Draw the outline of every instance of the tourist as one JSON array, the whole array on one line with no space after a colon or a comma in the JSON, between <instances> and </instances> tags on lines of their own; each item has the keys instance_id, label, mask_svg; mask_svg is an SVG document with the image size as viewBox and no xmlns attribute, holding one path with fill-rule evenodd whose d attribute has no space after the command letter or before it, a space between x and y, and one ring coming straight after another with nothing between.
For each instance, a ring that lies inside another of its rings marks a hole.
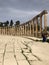
<instances>
[{"instance_id":1,"label":"tourist","mask_svg":"<svg viewBox=\"0 0 49 65\"><path fill-rule=\"evenodd\" d=\"M46 34L42 33L43 42L46 42Z\"/></svg>"}]
</instances>

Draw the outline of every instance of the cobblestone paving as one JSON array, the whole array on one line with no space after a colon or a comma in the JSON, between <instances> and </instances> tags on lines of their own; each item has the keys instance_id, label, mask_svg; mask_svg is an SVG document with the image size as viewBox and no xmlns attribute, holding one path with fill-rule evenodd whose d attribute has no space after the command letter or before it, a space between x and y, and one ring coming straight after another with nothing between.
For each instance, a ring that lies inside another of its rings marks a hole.
<instances>
[{"instance_id":1,"label":"cobblestone paving","mask_svg":"<svg viewBox=\"0 0 49 65\"><path fill-rule=\"evenodd\" d=\"M49 65L49 62L47 60L49 60L49 54L48 51L49 53L48 47L49 49L48 45L49 46L48 44L45 45L41 43L37 42L35 42L31 40L24 38L20 37L8 36L0 36L0 65ZM47 53L44 52L47 51ZM47 49L46 47L47 45ZM46 59L45 58L46 55ZM37 45L37 43L38 43L38 44ZM47 50L44 50L45 49ZM40 52L40 50L41 50L41 51ZM45 51L42 51L43 50Z\"/></svg>"}]
</instances>

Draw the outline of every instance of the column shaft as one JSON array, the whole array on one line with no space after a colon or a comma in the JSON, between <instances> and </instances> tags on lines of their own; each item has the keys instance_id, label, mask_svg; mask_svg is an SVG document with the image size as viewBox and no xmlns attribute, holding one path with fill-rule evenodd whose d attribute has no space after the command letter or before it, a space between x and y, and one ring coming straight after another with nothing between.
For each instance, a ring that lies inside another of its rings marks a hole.
<instances>
[{"instance_id":1,"label":"column shaft","mask_svg":"<svg viewBox=\"0 0 49 65\"><path fill-rule=\"evenodd\" d=\"M25 36L26 34L26 23L25 25Z\"/></svg>"},{"instance_id":2,"label":"column shaft","mask_svg":"<svg viewBox=\"0 0 49 65\"><path fill-rule=\"evenodd\" d=\"M41 38L42 28L42 16L40 16L40 36Z\"/></svg>"},{"instance_id":3,"label":"column shaft","mask_svg":"<svg viewBox=\"0 0 49 65\"><path fill-rule=\"evenodd\" d=\"M32 23L33 33L33 37L34 35L34 21L32 19Z\"/></svg>"},{"instance_id":4,"label":"column shaft","mask_svg":"<svg viewBox=\"0 0 49 65\"><path fill-rule=\"evenodd\" d=\"M23 36L24 34L24 25L23 27Z\"/></svg>"},{"instance_id":5,"label":"column shaft","mask_svg":"<svg viewBox=\"0 0 49 65\"><path fill-rule=\"evenodd\" d=\"M38 18L36 18L36 38L38 35Z\"/></svg>"},{"instance_id":6,"label":"column shaft","mask_svg":"<svg viewBox=\"0 0 49 65\"><path fill-rule=\"evenodd\" d=\"M44 28L46 32L47 30L47 17L45 13L44 15Z\"/></svg>"},{"instance_id":7,"label":"column shaft","mask_svg":"<svg viewBox=\"0 0 49 65\"><path fill-rule=\"evenodd\" d=\"M29 25L30 29L30 36L31 34L31 23L29 23L30 27Z\"/></svg>"}]
</instances>

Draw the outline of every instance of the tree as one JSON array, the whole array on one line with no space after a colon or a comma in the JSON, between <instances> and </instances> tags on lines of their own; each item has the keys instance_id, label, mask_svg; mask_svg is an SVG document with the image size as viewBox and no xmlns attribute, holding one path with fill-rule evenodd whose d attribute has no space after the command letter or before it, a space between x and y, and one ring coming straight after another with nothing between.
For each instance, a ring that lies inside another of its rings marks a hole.
<instances>
[{"instance_id":1,"label":"tree","mask_svg":"<svg viewBox=\"0 0 49 65\"><path fill-rule=\"evenodd\" d=\"M7 19L6 23L7 27L9 25L9 21Z\"/></svg>"},{"instance_id":2,"label":"tree","mask_svg":"<svg viewBox=\"0 0 49 65\"><path fill-rule=\"evenodd\" d=\"M17 28L19 28L20 22L21 21L16 21L15 24L15 30L17 33Z\"/></svg>"},{"instance_id":3,"label":"tree","mask_svg":"<svg viewBox=\"0 0 49 65\"><path fill-rule=\"evenodd\" d=\"M13 24L13 20L10 21L10 25L12 28Z\"/></svg>"},{"instance_id":4,"label":"tree","mask_svg":"<svg viewBox=\"0 0 49 65\"><path fill-rule=\"evenodd\" d=\"M20 25L20 21L16 21L15 26L19 26Z\"/></svg>"},{"instance_id":5,"label":"tree","mask_svg":"<svg viewBox=\"0 0 49 65\"><path fill-rule=\"evenodd\" d=\"M8 19L5 23L4 21L4 26L6 27L7 26L8 28L9 23Z\"/></svg>"},{"instance_id":6,"label":"tree","mask_svg":"<svg viewBox=\"0 0 49 65\"><path fill-rule=\"evenodd\" d=\"M3 23L1 21L0 23L0 27L3 27Z\"/></svg>"}]
</instances>

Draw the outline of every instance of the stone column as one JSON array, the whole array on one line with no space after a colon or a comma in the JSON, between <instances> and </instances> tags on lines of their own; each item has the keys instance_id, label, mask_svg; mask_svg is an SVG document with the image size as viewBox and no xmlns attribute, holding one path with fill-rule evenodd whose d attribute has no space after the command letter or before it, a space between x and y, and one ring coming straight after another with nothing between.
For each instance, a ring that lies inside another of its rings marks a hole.
<instances>
[{"instance_id":1,"label":"stone column","mask_svg":"<svg viewBox=\"0 0 49 65\"><path fill-rule=\"evenodd\" d=\"M26 25L26 35L28 35L28 31L27 26L28 28L28 22Z\"/></svg>"},{"instance_id":2,"label":"stone column","mask_svg":"<svg viewBox=\"0 0 49 65\"><path fill-rule=\"evenodd\" d=\"M20 36L22 34L21 27L20 25Z\"/></svg>"},{"instance_id":3,"label":"stone column","mask_svg":"<svg viewBox=\"0 0 49 65\"><path fill-rule=\"evenodd\" d=\"M21 25L19 29L20 31L20 37L21 35Z\"/></svg>"},{"instance_id":4,"label":"stone column","mask_svg":"<svg viewBox=\"0 0 49 65\"><path fill-rule=\"evenodd\" d=\"M24 36L25 34L25 26L23 24L24 28Z\"/></svg>"},{"instance_id":5,"label":"stone column","mask_svg":"<svg viewBox=\"0 0 49 65\"><path fill-rule=\"evenodd\" d=\"M30 32L29 30L31 36L31 23L29 23L30 27L29 25L30 29Z\"/></svg>"},{"instance_id":6,"label":"stone column","mask_svg":"<svg viewBox=\"0 0 49 65\"><path fill-rule=\"evenodd\" d=\"M18 34L18 27L17 29L17 36Z\"/></svg>"},{"instance_id":7,"label":"stone column","mask_svg":"<svg viewBox=\"0 0 49 65\"><path fill-rule=\"evenodd\" d=\"M2 26L1 28L1 35L2 33Z\"/></svg>"},{"instance_id":8,"label":"stone column","mask_svg":"<svg viewBox=\"0 0 49 65\"><path fill-rule=\"evenodd\" d=\"M6 28L6 36L7 34L7 26Z\"/></svg>"},{"instance_id":9,"label":"stone column","mask_svg":"<svg viewBox=\"0 0 49 65\"><path fill-rule=\"evenodd\" d=\"M1 35L2 33L2 26L1 28Z\"/></svg>"},{"instance_id":10,"label":"stone column","mask_svg":"<svg viewBox=\"0 0 49 65\"><path fill-rule=\"evenodd\" d=\"M19 35L19 26L18 28L18 37Z\"/></svg>"},{"instance_id":11,"label":"stone column","mask_svg":"<svg viewBox=\"0 0 49 65\"><path fill-rule=\"evenodd\" d=\"M42 28L42 16L40 16L40 34L41 36Z\"/></svg>"},{"instance_id":12,"label":"stone column","mask_svg":"<svg viewBox=\"0 0 49 65\"><path fill-rule=\"evenodd\" d=\"M19 36L20 34L20 25L19 27Z\"/></svg>"},{"instance_id":13,"label":"stone column","mask_svg":"<svg viewBox=\"0 0 49 65\"><path fill-rule=\"evenodd\" d=\"M23 25L22 27L22 36L23 34Z\"/></svg>"},{"instance_id":14,"label":"stone column","mask_svg":"<svg viewBox=\"0 0 49 65\"><path fill-rule=\"evenodd\" d=\"M22 25L21 27L21 37L22 35Z\"/></svg>"},{"instance_id":15,"label":"stone column","mask_svg":"<svg viewBox=\"0 0 49 65\"><path fill-rule=\"evenodd\" d=\"M19 26L19 35L21 35L21 26Z\"/></svg>"},{"instance_id":16,"label":"stone column","mask_svg":"<svg viewBox=\"0 0 49 65\"><path fill-rule=\"evenodd\" d=\"M1 31L2 31L2 28L0 27ZM1 33L2 33L2 32Z\"/></svg>"},{"instance_id":17,"label":"stone column","mask_svg":"<svg viewBox=\"0 0 49 65\"><path fill-rule=\"evenodd\" d=\"M26 23L25 25L25 36L26 34Z\"/></svg>"},{"instance_id":18,"label":"stone column","mask_svg":"<svg viewBox=\"0 0 49 65\"><path fill-rule=\"evenodd\" d=\"M32 20L32 24L33 30L33 37L34 35L34 20Z\"/></svg>"},{"instance_id":19,"label":"stone column","mask_svg":"<svg viewBox=\"0 0 49 65\"><path fill-rule=\"evenodd\" d=\"M29 22L27 25L27 35L31 34L30 33L29 26Z\"/></svg>"},{"instance_id":20,"label":"stone column","mask_svg":"<svg viewBox=\"0 0 49 65\"><path fill-rule=\"evenodd\" d=\"M22 26L22 37L23 35L23 24Z\"/></svg>"},{"instance_id":21,"label":"stone column","mask_svg":"<svg viewBox=\"0 0 49 65\"><path fill-rule=\"evenodd\" d=\"M24 25L23 27L23 36L24 34Z\"/></svg>"},{"instance_id":22,"label":"stone column","mask_svg":"<svg viewBox=\"0 0 49 65\"><path fill-rule=\"evenodd\" d=\"M44 28L46 32L47 30L47 16L46 15L48 14L44 14Z\"/></svg>"},{"instance_id":23,"label":"stone column","mask_svg":"<svg viewBox=\"0 0 49 65\"><path fill-rule=\"evenodd\" d=\"M5 28L5 36L6 34L6 26Z\"/></svg>"},{"instance_id":24,"label":"stone column","mask_svg":"<svg viewBox=\"0 0 49 65\"><path fill-rule=\"evenodd\" d=\"M18 37L19 35L19 26L18 28Z\"/></svg>"},{"instance_id":25,"label":"stone column","mask_svg":"<svg viewBox=\"0 0 49 65\"><path fill-rule=\"evenodd\" d=\"M21 37L22 35L22 25L21 27Z\"/></svg>"},{"instance_id":26,"label":"stone column","mask_svg":"<svg viewBox=\"0 0 49 65\"><path fill-rule=\"evenodd\" d=\"M17 26L16 28L16 36L17 34Z\"/></svg>"},{"instance_id":27,"label":"stone column","mask_svg":"<svg viewBox=\"0 0 49 65\"><path fill-rule=\"evenodd\" d=\"M8 25L7 27L7 36L8 34Z\"/></svg>"},{"instance_id":28,"label":"stone column","mask_svg":"<svg viewBox=\"0 0 49 65\"><path fill-rule=\"evenodd\" d=\"M17 27L17 36L19 34L18 29Z\"/></svg>"},{"instance_id":29,"label":"stone column","mask_svg":"<svg viewBox=\"0 0 49 65\"><path fill-rule=\"evenodd\" d=\"M17 36L18 34L18 26L17 28Z\"/></svg>"},{"instance_id":30,"label":"stone column","mask_svg":"<svg viewBox=\"0 0 49 65\"><path fill-rule=\"evenodd\" d=\"M38 35L38 18L36 18L36 38Z\"/></svg>"}]
</instances>

